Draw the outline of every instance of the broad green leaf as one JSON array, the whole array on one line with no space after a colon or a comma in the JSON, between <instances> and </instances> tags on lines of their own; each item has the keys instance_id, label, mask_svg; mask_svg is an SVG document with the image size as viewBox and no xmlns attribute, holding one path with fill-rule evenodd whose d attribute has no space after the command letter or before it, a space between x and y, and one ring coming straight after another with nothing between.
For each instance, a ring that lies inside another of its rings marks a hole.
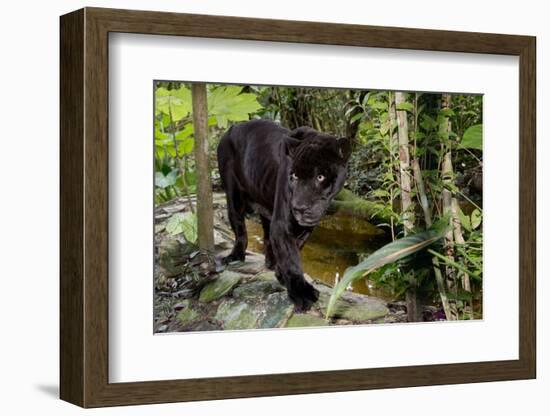
<instances>
[{"instance_id":1,"label":"broad green leaf","mask_svg":"<svg viewBox=\"0 0 550 416\"><path fill-rule=\"evenodd\" d=\"M414 107L412 103L406 102L402 102L398 104L396 104L396 110L399 110L412 112L414 109Z\"/></svg>"},{"instance_id":2,"label":"broad green leaf","mask_svg":"<svg viewBox=\"0 0 550 416\"><path fill-rule=\"evenodd\" d=\"M177 170L173 170L166 175L163 172L159 171L155 172L155 186L159 187L160 188L165 188L169 186L173 186L176 182L177 176Z\"/></svg>"},{"instance_id":3,"label":"broad green leaf","mask_svg":"<svg viewBox=\"0 0 550 416\"><path fill-rule=\"evenodd\" d=\"M156 110L156 114L168 115L172 114L173 121L179 121L188 115L192 110L192 106L191 91L183 85L179 89L169 90L163 87L157 89L155 93Z\"/></svg>"},{"instance_id":4,"label":"broad green leaf","mask_svg":"<svg viewBox=\"0 0 550 416\"><path fill-rule=\"evenodd\" d=\"M453 110L449 108L444 108L440 110L440 114L441 114L446 117L450 117L454 115L455 114Z\"/></svg>"},{"instance_id":5,"label":"broad green leaf","mask_svg":"<svg viewBox=\"0 0 550 416\"><path fill-rule=\"evenodd\" d=\"M197 232L197 219L196 215L190 212L185 213L177 213L172 216L166 225L166 231L172 235L182 234L187 241L191 243L196 243L198 237Z\"/></svg>"},{"instance_id":6,"label":"broad green leaf","mask_svg":"<svg viewBox=\"0 0 550 416\"><path fill-rule=\"evenodd\" d=\"M471 225L474 230L479 227L480 223L481 225L482 216L481 212L477 209L474 209L472 213L471 214Z\"/></svg>"},{"instance_id":7,"label":"broad green leaf","mask_svg":"<svg viewBox=\"0 0 550 416\"><path fill-rule=\"evenodd\" d=\"M364 113L362 112L357 114L356 114L350 118L350 123L352 123L356 121L361 119L364 115Z\"/></svg>"},{"instance_id":8,"label":"broad green leaf","mask_svg":"<svg viewBox=\"0 0 550 416\"><path fill-rule=\"evenodd\" d=\"M192 123L187 123L182 130L178 131L175 135L176 140L182 140L187 138L193 135L194 131L194 128Z\"/></svg>"},{"instance_id":9,"label":"broad green leaf","mask_svg":"<svg viewBox=\"0 0 550 416\"><path fill-rule=\"evenodd\" d=\"M190 153L193 151L194 147L194 139L192 138L187 138L178 143L178 152L180 157Z\"/></svg>"},{"instance_id":10,"label":"broad green leaf","mask_svg":"<svg viewBox=\"0 0 550 416\"><path fill-rule=\"evenodd\" d=\"M327 320L331 315L337 300L348 286L353 282L364 277L375 270L385 265L402 259L422 249L427 247L443 237L446 228L437 223L437 226L430 230L396 240L382 247L357 265L346 269L341 281L333 288L332 294L327 309L326 316Z\"/></svg>"},{"instance_id":11,"label":"broad green leaf","mask_svg":"<svg viewBox=\"0 0 550 416\"><path fill-rule=\"evenodd\" d=\"M467 148L481 150L483 149L482 138L482 124L478 124L468 128L464 133L463 137L460 143L460 147Z\"/></svg>"},{"instance_id":12,"label":"broad green leaf","mask_svg":"<svg viewBox=\"0 0 550 416\"><path fill-rule=\"evenodd\" d=\"M370 105L371 108L381 110L386 110L388 107L387 103L375 101Z\"/></svg>"},{"instance_id":13,"label":"broad green leaf","mask_svg":"<svg viewBox=\"0 0 550 416\"><path fill-rule=\"evenodd\" d=\"M247 93L241 93L243 87L235 86L221 86L211 90L208 99L208 112L211 117L215 117L219 127L227 127L227 121L245 121L249 119L249 114L254 113L262 108L257 99L255 94Z\"/></svg>"},{"instance_id":14,"label":"broad green leaf","mask_svg":"<svg viewBox=\"0 0 550 416\"><path fill-rule=\"evenodd\" d=\"M470 232L472 229L470 218L470 217L464 214L461 208L457 205L458 213L460 221L461 224L464 229Z\"/></svg>"}]
</instances>

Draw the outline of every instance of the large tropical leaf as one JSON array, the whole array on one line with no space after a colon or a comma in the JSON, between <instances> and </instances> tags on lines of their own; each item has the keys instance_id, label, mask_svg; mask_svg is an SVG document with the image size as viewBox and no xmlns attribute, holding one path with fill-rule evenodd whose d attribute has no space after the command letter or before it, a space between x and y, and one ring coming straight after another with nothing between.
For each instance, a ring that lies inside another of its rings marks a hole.
<instances>
[{"instance_id":1,"label":"large tropical leaf","mask_svg":"<svg viewBox=\"0 0 550 416\"><path fill-rule=\"evenodd\" d=\"M483 145L482 144L482 124L478 124L470 127L465 131L460 144L461 147L473 149L482 150Z\"/></svg>"},{"instance_id":2,"label":"large tropical leaf","mask_svg":"<svg viewBox=\"0 0 550 416\"><path fill-rule=\"evenodd\" d=\"M166 225L166 231L172 235L183 234L184 238L190 243L195 244L198 238L197 231L197 218L196 214L189 212L184 213L177 213L172 216Z\"/></svg>"},{"instance_id":3,"label":"large tropical leaf","mask_svg":"<svg viewBox=\"0 0 550 416\"><path fill-rule=\"evenodd\" d=\"M177 89L169 90L163 87L157 88L155 95L156 103L156 114L167 115L171 113L173 121L175 122L180 120L187 116L192 110L191 91L183 85Z\"/></svg>"},{"instance_id":4,"label":"large tropical leaf","mask_svg":"<svg viewBox=\"0 0 550 416\"><path fill-rule=\"evenodd\" d=\"M257 111L262 107L258 102L255 94L247 93L241 93L243 87L235 86L221 86L212 90L208 97L208 111L210 116L214 116L217 122L218 126L223 128L227 127L228 121L245 121L249 119L249 114Z\"/></svg>"},{"instance_id":5,"label":"large tropical leaf","mask_svg":"<svg viewBox=\"0 0 550 416\"><path fill-rule=\"evenodd\" d=\"M163 189L174 185L176 182L178 171L175 169L166 174L166 176L163 172L159 171L155 172L155 186Z\"/></svg>"},{"instance_id":6,"label":"large tropical leaf","mask_svg":"<svg viewBox=\"0 0 550 416\"><path fill-rule=\"evenodd\" d=\"M384 246L373 253L363 261L357 265L346 269L341 281L334 287L326 312L327 320L331 315L337 300L349 285L356 280L364 277L373 271L385 265L402 259L422 249L427 247L443 237L446 227L438 226L430 230L396 240Z\"/></svg>"}]
</instances>

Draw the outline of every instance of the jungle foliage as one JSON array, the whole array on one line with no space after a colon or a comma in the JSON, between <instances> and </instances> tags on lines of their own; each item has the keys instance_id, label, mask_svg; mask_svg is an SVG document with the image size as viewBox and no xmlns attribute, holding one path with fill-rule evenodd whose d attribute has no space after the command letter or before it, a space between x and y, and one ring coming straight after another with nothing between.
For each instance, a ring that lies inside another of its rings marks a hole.
<instances>
[{"instance_id":1,"label":"jungle foliage","mask_svg":"<svg viewBox=\"0 0 550 416\"><path fill-rule=\"evenodd\" d=\"M335 288L334 297L357 279L368 279L373 285L391 291L397 299L406 299L409 320L417 320L416 303L418 299L441 303L447 319L472 319L479 316L483 264L482 255L482 169L483 165L482 138L482 97L478 95L426 93L292 87L242 86L208 84L207 90L211 176L214 188L219 187L215 150L221 136L231 124L255 118L269 118L290 129L305 125L334 135L353 139L353 150L349 165L349 176L341 197L333 202L374 223L387 232L389 244L371 255L364 255L356 266L350 267ZM190 84L176 82L156 82L155 94L155 203L161 203L178 196L192 200L196 192L197 174L193 155L194 137ZM195 240L196 213L174 218L169 230L175 233L183 233L186 239Z\"/></svg>"}]
</instances>

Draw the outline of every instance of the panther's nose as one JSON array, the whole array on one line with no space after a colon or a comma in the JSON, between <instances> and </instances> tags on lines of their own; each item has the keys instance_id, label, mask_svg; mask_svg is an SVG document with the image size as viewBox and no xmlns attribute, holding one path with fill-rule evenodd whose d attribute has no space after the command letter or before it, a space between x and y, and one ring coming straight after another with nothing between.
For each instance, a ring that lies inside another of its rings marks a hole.
<instances>
[{"instance_id":1,"label":"panther's nose","mask_svg":"<svg viewBox=\"0 0 550 416\"><path fill-rule=\"evenodd\" d=\"M299 205L294 207L294 211L298 213L303 214L308 210L308 206L304 205Z\"/></svg>"}]
</instances>

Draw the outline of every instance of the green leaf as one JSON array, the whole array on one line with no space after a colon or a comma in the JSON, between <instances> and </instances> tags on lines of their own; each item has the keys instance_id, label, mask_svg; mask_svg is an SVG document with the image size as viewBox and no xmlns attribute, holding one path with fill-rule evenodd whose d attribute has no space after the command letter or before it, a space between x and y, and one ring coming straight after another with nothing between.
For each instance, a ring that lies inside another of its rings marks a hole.
<instances>
[{"instance_id":1,"label":"green leaf","mask_svg":"<svg viewBox=\"0 0 550 416\"><path fill-rule=\"evenodd\" d=\"M350 123L352 123L356 121L361 119L364 115L364 113L362 112L357 114L356 114L350 118Z\"/></svg>"},{"instance_id":2,"label":"green leaf","mask_svg":"<svg viewBox=\"0 0 550 416\"><path fill-rule=\"evenodd\" d=\"M178 171L174 169L166 175L163 172L159 171L155 172L155 186L159 187L160 188L166 188L170 186L172 186L176 183L177 175Z\"/></svg>"},{"instance_id":3,"label":"green leaf","mask_svg":"<svg viewBox=\"0 0 550 416\"><path fill-rule=\"evenodd\" d=\"M178 121L186 117L192 110L191 91L183 85L179 89L169 90L163 87L157 89L155 93L156 114L167 115L172 114L173 122Z\"/></svg>"},{"instance_id":4,"label":"green leaf","mask_svg":"<svg viewBox=\"0 0 550 416\"><path fill-rule=\"evenodd\" d=\"M459 216L460 222L463 228L470 232L472 229L470 218L470 217L464 214L462 210L459 206L457 206L458 210L458 214Z\"/></svg>"},{"instance_id":5,"label":"green leaf","mask_svg":"<svg viewBox=\"0 0 550 416\"><path fill-rule=\"evenodd\" d=\"M371 104L370 105L371 108L381 110L386 110L388 107L389 106L385 103L376 101Z\"/></svg>"},{"instance_id":6,"label":"green leaf","mask_svg":"<svg viewBox=\"0 0 550 416\"><path fill-rule=\"evenodd\" d=\"M177 213L172 216L166 225L166 231L172 235L183 234L184 238L190 243L195 244L198 238L197 231L197 215L190 212L185 213Z\"/></svg>"},{"instance_id":7,"label":"green leaf","mask_svg":"<svg viewBox=\"0 0 550 416\"><path fill-rule=\"evenodd\" d=\"M460 143L460 147L467 148L481 150L483 149L482 140L482 124L478 124L468 128L464 133L463 137Z\"/></svg>"},{"instance_id":8,"label":"green leaf","mask_svg":"<svg viewBox=\"0 0 550 416\"><path fill-rule=\"evenodd\" d=\"M471 225L474 230L479 227L480 223L481 225L482 216L481 212L477 209L474 209L472 213L471 214Z\"/></svg>"},{"instance_id":9,"label":"green leaf","mask_svg":"<svg viewBox=\"0 0 550 416\"><path fill-rule=\"evenodd\" d=\"M192 138L188 138L184 140L183 140L179 143L178 144L178 152L180 156L180 157L184 155L188 154L192 152L194 148L194 139Z\"/></svg>"},{"instance_id":10,"label":"green leaf","mask_svg":"<svg viewBox=\"0 0 550 416\"><path fill-rule=\"evenodd\" d=\"M446 117L450 117L454 115L455 114L453 110L449 108L444 108L440 110L440 114L441 114Z\"/></svg>"},{"instance_id":11,"label":"green leaf","mask_svg":"<svg viewBox=\"0 0 550 416\"><path fill-rule=\"evenodd\" d=\"M406 102L402 102L398 104L396 104L396 110L407 111L412 112L414 109L414 107L412 103Z\"/></svg>"},{"instance_id":12,"label":"green leaf","mask_svg":"<svg viewBox=\"0 0 550 416\"><path fill-rule=\"evenodd\" d=\"M226 128L228 121L245 121L249 119L249 114L257 112L262 107L257 100L256 95L251 93L241 93L243 87L237 86L220 86L210 91L208 98L208 112L210 117L215 117L219 127Z\"/></svg>"},{"instance_id":13,"label":"green leaf","mask_svg":"<svg viewBox=\"0 0 550 416\"><path fill-rule=\"evenodd\" d=\"M346 269L341 281L334 287L327 309L326 318L330 317L337 300L348 286L353 282L364 277L375 270L387 264L395 262L404 258L432 244L443 237L447 227L438 223L436 227L424 232L408 236L390 243L377 250L364 260L357 265Z\"/></svg>"},{"instance_id":14,"label":"green leaf","mask_svg":"<svg viewBox=\"0 0 550 416\"><path fill-rule=\"evenodd\" d=\"M427 115L423 115L422 118L422 120L420 124L423 129L429 131L435 128L437 124L435 120L429 116Z\"/></svg>"},{"instance_id":15,"label":"green leaf","mask_svg":"<svg viewBox=\"0 0 550 416\"><path fill-rule=\"evenodd\" d=\"M187 138L193 135L194 133L194 128L192 123L187 123L181 131L176 132L175 136L176 140L182 140Z\"/></svg>"}]
</instances>

